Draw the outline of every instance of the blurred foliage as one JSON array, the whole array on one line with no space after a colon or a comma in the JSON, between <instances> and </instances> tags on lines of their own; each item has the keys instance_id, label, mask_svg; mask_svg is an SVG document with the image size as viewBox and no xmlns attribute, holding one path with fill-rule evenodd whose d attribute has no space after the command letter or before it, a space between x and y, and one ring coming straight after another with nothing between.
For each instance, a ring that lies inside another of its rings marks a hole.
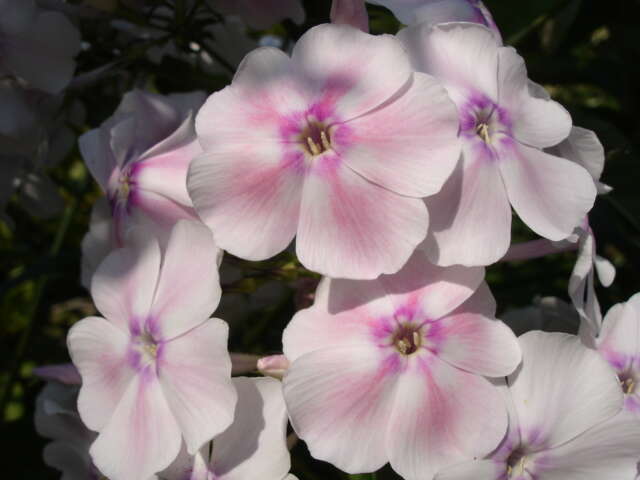
<instances>
[{"instance_id":1,"label":"blurred foliage","mask_svg":"<svg viewBox=\"0 0 640 480\"><path fill-rule=\"evenodd\" d=\"M531 79L544 85L571 112L575 124L596 130L606 148L607 160L603 181L615 188L613 192L598 199L590 218L600 253L613 261L619 273L613 287L597 289L604 310L640 290L640 197L638 193L640 133L639 99L640 71L640 2L631 0L527 0L485 0L508 44L514 45L526 59ZM1 436L5 473L9 478L52 479L61 476L43 465L41 453L45 441L37 436L33 427L34 398L42 385L31 373L33 366L68 361L64 338L70 325L95 311L88 293L79 285L80 243L87 228L91 208L100 191L90 178L76 149L51 173L65 199L66 208L60 216L47 220L35 220L13 200L7 211L15 221L14 229L0 224L0 401L3 419ZM224 86L232 75L206 75L198 65L169 57L155 65L144 56L149 48L171 39L184 51L202 34L204 25L177 12L167 23L166 31L159 39L131 41L123 44L104 17L83 20L80 25L86 46L79 58L79 75L107 64L114 65L101 80L68 94L83 101L87 114L85 129L94 128L113 112L124 92L135 86L146 86L163 93L184 90L201 89L211 92ZM291 253L284 253L269 262L253 263L227 257L223 277L225 292L220 315L231 323L230 350L254 353L272 353L281 350L280 334L295 311L307 300L297 290L312 291L314 275L300 269ZM488 269L488 279L501 311L530 304L534 297L553 295L567 300L567 284L576 253L566 253L526 262L498 264ZM375 475L345 475L326 463L312 460L301 441L293 450L293 471L301 480L348 479L386 480L398 477L387 467ZM285 21L268 32L285 40L285 49L309 27L328 20L330 0L306 0L307 22L301 27ZM383 8L370 6L372 33L396 32L400 24ZM106 3L112 16L144 26L148 19L112 1ZM514 225L514 240L523 241L534 236L517 221ZM256 39L264 32L253 32Z\"/></svg>"}]
</instances>

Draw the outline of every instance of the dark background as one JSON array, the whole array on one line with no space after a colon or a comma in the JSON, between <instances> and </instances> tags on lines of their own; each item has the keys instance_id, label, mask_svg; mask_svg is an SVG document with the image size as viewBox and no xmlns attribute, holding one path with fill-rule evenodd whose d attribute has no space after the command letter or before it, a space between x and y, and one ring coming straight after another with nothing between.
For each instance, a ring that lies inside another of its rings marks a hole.
<instances>
[{"instance_id":1,"label":"dark background","mask_svg":"<svg viewBox=\"0 0 640 480\"><path fill-rule=\"evenodd\" d=\"M617 266L617 277L613 287L597 289L604 310L640 291L640 165L638 156L640 131L640 28L640 1L629 0L485 0L508 44L515 46L526 59L531 79L546 86L553 96L572 113L574 124L595 130L606 148L607 162L602 180L614 188L614 192L599 198L590 217L600 253ZM37 436L33 427L34 399L43 384L31 374L33 366L68 361L64 338L70 325L95 311L87 293L79 284L80 242L87 228L91 207L100 194L84 168L76 147L63 163L50 172L66 202L63 213L45 221L30 216L14 198L7 210L16 223L13 230L0 223L0 398L2 467L6 478L35 480L60 478L60 474L45 467L40 458L45 441ZM92 47L79 55L79 74L118 59L121 72L72 94L84 103L87 113L85 130L99 125L116 107L123 93L138 83L141 75L150 77L160 92L201 89L211 92L229 83L230 76L206 76L197 68L176 59L166 58L157 66L144 59L145 42L130 42L123 47L107 23L110 17L145 23L123 8L80 22L83 39ZM244 278L227 284L224 311L218 315L231 323L230 350L268 354L280 350L280 333L301 302L294 289L310 276L294 265L290 269L292 258L286 254L258 265L229 259L225 261L245 270ZM488 268L488 278L501 312L530 304L536 296L556 296L567 300L567 282L575 260L575 253L565 253L527 262L500 264ZM388 467L374 475L348 476L330 466L310 458L302 443L293 450L293 471L301 480L396 478ZM302 27L286 22L270 31L292 42L312 25L328 21L330 0L306 0L307 22ZM372 33L397 31L398 23L384 8L370 6ZM169 32L178 45L186 45L198 36L202 25L174 22ZM516 222L514 228L514 240L528 240L534 235ZM548 327L570 331L575 326L569 322ZM112 51L115 44L121 51L117 54Z\"/></svg>"}]
</instances>

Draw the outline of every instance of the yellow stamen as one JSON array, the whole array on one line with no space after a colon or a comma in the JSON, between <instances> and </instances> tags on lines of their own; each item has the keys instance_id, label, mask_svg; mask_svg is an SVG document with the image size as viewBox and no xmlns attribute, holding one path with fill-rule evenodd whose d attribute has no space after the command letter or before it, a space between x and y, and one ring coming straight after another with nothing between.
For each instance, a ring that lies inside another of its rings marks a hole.
<instances>
[{"instance_id":1,"label":"yellow stamen","mask_svg":"<svg viewBox=\"0 0 640 480\"><path fill-rule=\"evenodd\" d=\"M309 149L311 151L312 155L316 155L320 154L320 147L315 143L311 137L306 138Z\"/></svg>"},{"instance_id":2,"label":"yellow stamen","mask_svg":"<svg viewBox=\"0 0 640 480\"><path fill-rule=\"evenodd\" d=\"M629 378L622 382L622 387L625 394L630 394L634 392L635 388L635 381L631 378Z\"/></svg>"},{"instance_id":3,"label":"yellow stamen","mask_svg":"<svg viewBox=\"0 0 640 480\"><path fill-rule=\"evenodd\" d=\"M158 347L156 344L147 344L143 347L146 352L154 358L158 357L157 356L157 353Z\"/></svg>"},{"instance_id":4,"label":"yellow stamen","mask_svg":"<svg viewBox=\"0 0 640 480\"><path fill-rule=\"evenodd\" d=\"M411 345L408 340L404 339L400 339L396 344L398 349L399 350L401 354L406 355L409 350L411 347Z\"/></svg>"},{"instance_id":5,"label":"yellow stamen","mask_svg":"<svg viewBox=\"0 0 640 480\"><path fill-rule=\"evenodd\" d=\"M323 147L325 151L331 149L331 145L327 136L326 132L324 130L322 131L321 132L321 142Z\"/></svg>"},{"instance_id":6,"label":"yellow stamen","mask_svg":"<svg viewBox=\"0 0 640 480\"><path fill-rule=\"evenodd\" d=\"M490 141L489 128L487 124L483 123L482 123L476 127L476 131L477 133L485 143L490 143Z\"/></svg>"}]
</instances>

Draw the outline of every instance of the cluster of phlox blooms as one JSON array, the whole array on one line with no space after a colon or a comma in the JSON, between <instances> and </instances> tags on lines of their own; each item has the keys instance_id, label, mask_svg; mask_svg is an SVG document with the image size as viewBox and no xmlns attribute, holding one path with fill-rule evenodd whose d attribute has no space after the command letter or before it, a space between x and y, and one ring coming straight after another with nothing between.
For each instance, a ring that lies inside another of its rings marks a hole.
<instances>
[{"instance_id":1,"label":"cluster of phlox blooms","mask_svg":"<svg viewBox=\"0 0 640 480\"><path fill-rule=\"evenodd\" d=\"M574 126L568 112L528 77L523 58L504 43L490 14L480 0L377 0L410 26L393 35L369 35L364 1L334 1L331 24L316 25L298 39L290 55L274 47L259 47L245 56L230 85L205 99L203 93L160 95L138 90L127 93L112 118L79 139L83 159L105 194L83 245L83 278L102 317L83 318L68 333L68 349L77 371L64 366L40 373L54 384L43 395L39 426L64 418L78 427L73 439L49 429L48 463L64 471L70 457L76 470L96 472L112 480L280 480L292 478L286 438L288 421L314 457L352 474L376 471L388 463L405 480L445 479L634 479L640 459L640 306L637 296L609 311L603 323L593 288L594 264L607 284L613 280L612 267L597 255L587 216L599 191L605 154L594 133ZM227 349L229 325L212 316L222 296L218 270L223 251L251 261L265 260L288 248L293 241L300 265L323 276L311 305L297 313L283 332L283 355L249 361L245 370L261 371L266 377L232 377L233 357ZM518 338L496 315L496 303L485 280L485 268L498 260L532 258L531 245L552 250L578 241L580 254L570 291L584 325L580 336L532 331ZM542 240L530 245L511 245L512 210ZM298 2L283 2L294 9L279 16L302 20ZM239 11L253 8L250 1L235 4Z\"/></svg>"}]
</instances>

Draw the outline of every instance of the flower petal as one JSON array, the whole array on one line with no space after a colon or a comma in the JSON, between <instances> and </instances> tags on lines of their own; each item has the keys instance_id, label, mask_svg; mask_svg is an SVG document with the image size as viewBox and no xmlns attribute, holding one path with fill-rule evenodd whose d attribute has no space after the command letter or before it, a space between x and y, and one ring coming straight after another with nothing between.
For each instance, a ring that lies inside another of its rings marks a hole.
<instances>
[{"instance_id":1,"label":"flower petal","mask_svg":"<svg viewBox=\"0 0 640 480\"><path fill-rule=\"evenodd\" d=\"M439 265L446 266L457 264L470 266L477 265L488 265L496 262L503 256L509 247L511 235L511 206L497 164L489 153L483 141L463 141L463 155L453 173L439 193L424 200L431 215L430 230L423 247L431 261Z\"/></svg>"},{"instance_id":2,"label":"flower petal","mask_svg":"<svg viewBox=\"0 0 640 480\"><path fill-rule=\"evenodd\" d=\"M283 332L283 340L284 353L291 363L304 354L330 346L343 346L363 343L372 340L371 322L377 319L387 317L393 314L394 308L378 281L359 281L325 278L321 282L316 293L314 305L310 308L298 311Z\"/></svg>"},{"instance_id":3,"label":"flower petal","mask_svg":"<svg viewBox=\"0 0 640 480\"><path fill-rule=\"evenodd\" d=\"M468 23L454 23L432 27L428 23L402 30L398 36L405 45L411 57L412 63L416 70L433 75L443 83L447 89L453 88L464 91L479 91L495 101L498 97L498 83L497 79L499 39L493 32L485 27Z\"/></svg>"},{"instance_id":4,"label":"flower petal","mask_svg":"<svg viewBox=\"0 0 640 480\"><path fill-rule=\"evenodd\" d=\"M487 303L492 303L492 294L484 283L469 300L464 303L448 316L439 321L432 324L432 330L436 337L434 339L437 356L455 367L480 375L495 377L505 376L513 372L521 360L521 351L517 340L511 329L502 322L495 319L491 313L487 314L483 312Z\"/></svg>"},{"instance_id":5,"label":"flower petal","mask_svg":"<svg viewBox=\"0 0 640 480\"><path fill-rule=\"evenodd\" d=\"M301 263L308 269L328 276L342 278L372 279L383 273L393 273L399 270L426 235L428 223L428 213L422 200L404 197L372 184L345 166L336 164L340 159L329 154L317 159L313 171L308 174L304 184L296 245L296 252Z\"/></svg>"},{"instance_id":6,"label":"flower petal","mask_svg":"<svg viewBox=\"0 0 640 480\"><path fill-rule=\"evenodd\" d=\"M293 67L300 78L301 83L310 84L313 91L321 91L319 99L324 106L334 107L338 116L344 120L350 120L377 107L395 94L410 78L412 73L407 55L399 41L391 35L370 35L348 25L322 24L309 29L297 42L292 53Z\"/></svg>"},{"instance_id":7,"label":"flower petal","mask_svg":"<svg viewBox=\"0 0 640 480\"><path fill-rule=\"evenodd\" d=\"M502 47L498 53L499 91L499 103L501 107L506 108L511 119L513 136L520 142L530 146L542 148L549 147L556 145L568 137L572 126L572 121L568 112L558 103L554 101L535 97L530 94L530 86L523 58L511 47Z\"/></svg>"},{"instance_id":8,"label":"flower petal","mask_svg":"<svg viewBox=\"0 0 640 480\"><path fill-rule=\"evenodd\" d=\"M511 204L521 218L533 231L546 238L553 240L561 240L568 237L592 207L597 193L593 180L585 169L571 162L504 138L500 140L499 155L499 165Z\"/></svg>"},{"instance_id":9,"label":"flower petal","mask_svg":"<svg viewBox=\"0 0 640 480\"><path fill-rule=\"evenodd\" d=\"M615 415L622 408L622 392L615 373L597 353L583 346L578 337L566 334L534 331L524 334L519 338L524 359L521 368L507 379L517 413L524 443L530 447L553 448L576 437L595 425Z\"/></svg>"},{"instance_id":10,"label":"flower petal","mask_svg":"<svg viewBox=\"0 0 640 480\"><path fill-rule=\"evenodd\" d=\"M396 308L406 307L407 303L418 303L423 314L429 319L433 320L441 318L452 311L472 296L481 283L484 277L484 269L480 267L469 267L455 266L447 268L438 267L430 263L420 251L417 251L397 274L380 276L379 280Z\"/></svg>"},{"instance_id":11,"label":"flower petal","mask_svg":"<svg viewBox=\"0 0 640 480\"><path fill-rule=\"evenodd\" d=\"M107 192L110 178L112 173L116 167L116 161L110 148L108 137L103 129L94 129L85 133L79 137L78 142L79 148L85 164L94 178L100 186L103 192Z\"/></svg>"},{"instance_id":12,"label":"flower petal","mask_svg":"<svg viewBox=\"0 0 640 480\"><path fill-rule=\"evenodd\" d=\"M460 146L457 137L459 123L457 109L445 91L436 79L426 74L415 73L410 84L392 100L380 108L346 123L350 133L333 141L334 149L347 165L370 181L400 194L416 197L424 197L438 192L453 170L460 154Z\"/></svg>"},{"instance_id":13,"label":"flower petal","mask_svg":"<svg viewBox=\"0 0 640 480\"><path fill-rule=\"evenodd\" d=\"M155 333L158 327L159 338L168 339L178 336L207 320L217 307L221 294L217 264L217 249L210 231L207 227L200 223L188 221L180 221L173 229L167 245L161 267L149 320L152 324L150 331Z\"/></svg>"},{"instance_id":14,"label":"flower petal","mask_svg":"<svg viewBox=\"0 0 640 480\"><path fill-rule=\"evenodd\" d=\"M159 381L153 372L147 371L136 376L113 413L113 417L103 430L91 447L90 454L97 468L106 476L112 480L147 480L154 474L168 467L179 453L181 442L180 430L163 394Z\"/></svg>"},{"instance_id":15,"label":"flower petal","mask_svg":"<svg viewBox=\"0 0 640 480\"><path fill-rule=\"evenodd\" d=\"M387 449L389 453L391 466L406 480L421 480L432 477L438 470L463 461L482 457L494 450L507 431L507 411L502 397L497 388L482 377L470 374L446 364L433 355L423 360L419 367L403 373L396 388L393 409L386 432Z\"/></svg>"},{"instance_id":16,"label":"flower petal","mask_svg":"<svg viewBox=\"0 0 640 480\"><path fill-rule=\"evenodd\" d=\"M598 349L609 362L620 373L625 373L631 366L632 358L640 355L640 294L636 294L625 303L620 303L611 307L606 315L597 341Z\"/></svg>"},{"instance_id":17,"label":"flower petal","mask_svg":"<svg viewBox=\"0 0 640 480\"><path fill-rule=\"evenodd\" d=\"M198 327L175 339L163 344L158 354L160 383L169 407L177 421L184 438L189 453L193 455L202 445L227 428L232 421L237 395L231 381L231 361L227 350L228 326L220 319L210 319Z\"/></svg>"},{"instance_id":18,"label":"flower petal","mask_svg":"<svg viewBox=\"0 0 640 480\"><path fill-rule=\"evenodd\" d=\"M116 250L109 254L96 270L91 282L91 294L98 310L110 321L123 330L128 330L131 322L138 321L147 317L156 287L160 264L160 249L156 239L143 239L137 236L132 246Z\"/></svg>"},{"instance_id":19,"label":"flower petal","mask_svg":"<svg viewBox=\"0 0 640 480\"><path fill-rule=\"evenodd\" d=\"M238 392L238 403L233 424L215 439L212 454L212 463L215 476L221 480L242 480L259 477L277 480L284 478L289 471L291 464L289 451L286 442L287 416L280 382L271 378L253 378L239 377L232 380Z\"/></svg>"},{"instance_id":20,"label":"flower petal","mask_svg":"<svg viewBox=\"0 0 640 480\"><path fill-rule=\"evenodd\" d=\"M78 409L83 421L91 430L100 431L106 425L127 388L131 384L135 371L128 362L127 357L129 339L126 334L104 319L97 317L89 317L79 322L72 327L68 334L67 343L70 355L74 364L79 370L82 380L78 401Z\"/></svg>"},{"instance_id":21,"label":"flower petal","mask_svg":"<svg viewBox=\"0 0 640 480\"><path fill-rule=\"evenodd\" d=\"M434 478L434 480L501 480L505 478L506 469L504 464L496 462L492 460L479 460L459 464L441 470Z\"/></svg>"},{"instance_id":22,"label":"flower petal","mask_svg":"<svg viewBox=\"0 0 640 480\"><path fill-rule=\"evenodd\" d=\"M551 149L551 153L560 157L565 158L578 164L585 168L591 175L594 181L599 181L604 168L605 158L605 151L595 132L579 127L573 126L567 139Z\"/></svg>"},{"instance_id":23,"label":"flower petal","mask_svg":"<svg viewBox=\"0 0 640 480\"><path fill-rule=\"evenodd\" d=\"M217 244L222 248L239 257L252 260L264 260L284 250L294 237L297 226L303 180L302 173L297 166L298 158L290 162L279 163L274 159L279 153L275 151L267 152L263 149L260 153L248 151L242 154L206 155L195 159L189 172L188 187L198 214L212 230Z\"/></svg>"},{"instance_id":24,"label":"flower petal","mask_svg":"<svg viewBox=\"0 0 640 480\"><path fill-rule=\"evenodd\" d=\"M381 352L375 345L361 344L321 349L302 356L293 363L284 378L284 396L293 427L300 438L306 442L313 457L330 462L347 473L358 473L375 471L384 465L388 460L385 442L385 433L394 395L394 385L396 377L397 362L385 362Z\"/></svg>"},{"instance_id":25,"label":"flower petal","mask_svg":"<svg viewBox=\"0 0 640 480\"><path fill-rule=\"evenodd\" d=\"M602 422L570 441L561 446L542 452L534 457L536 477L552 480L582 480L586 478L611 479L634 479L638 473L638 445L640 445L640 423L636 417L628 412L624 411L609 420Z\"/></svg>"}]
</instances>

